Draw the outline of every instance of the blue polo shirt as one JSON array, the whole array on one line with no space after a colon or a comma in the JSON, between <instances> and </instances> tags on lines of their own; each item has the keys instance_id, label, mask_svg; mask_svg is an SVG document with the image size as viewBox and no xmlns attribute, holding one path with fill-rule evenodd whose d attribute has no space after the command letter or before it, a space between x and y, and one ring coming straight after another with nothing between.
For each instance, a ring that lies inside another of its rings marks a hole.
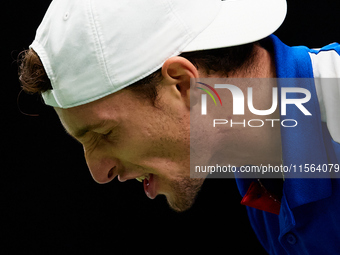
<instances>
[{"instance_id":1,"label":"blue polo shirt","mask_svg":"<svg viewBox=\"0 0 340 255\"><path fill-rule=\"evenodd\" d=\"M268 253L274 255L298 254L309 255L328 255L340 254L340 179L334 178L330 178L308 179L285 178L279 215L270 213L247 206L247 210L250 222L259 240ZM282 153L283 164L288 166L292 164L297 165L308 163L321 164L340 164L340 84L335 84L329 89L323 88L322 84L310 82L304 86L311 92L311 99L305 106L312 113L312 117L308 118L301 116L301 111L288 110L285 119L295 119L300 123L294 128L285 128L281 127ZM303 46L291 47L283 44L276 36L272 35L262 42L265 47L274 52L277 76L279 78L335 78L340 77L340 45L336 43L331 44L318 50L313 50ZM243 197L246 193L252 180L244 179L236 179L239 190ZM279 83L278 88L283 85Z\"/></svg>"}]
</instances>

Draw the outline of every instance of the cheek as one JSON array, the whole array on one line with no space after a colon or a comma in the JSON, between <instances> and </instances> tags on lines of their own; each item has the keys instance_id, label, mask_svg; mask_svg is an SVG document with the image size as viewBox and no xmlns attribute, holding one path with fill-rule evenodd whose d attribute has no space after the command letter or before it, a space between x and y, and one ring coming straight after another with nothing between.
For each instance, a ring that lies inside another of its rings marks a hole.
<instances>
[{"instance_id":1,"label":"cheek","mask_svg":"<svg viewBox=\"0 0 340 255\"><path fill-rule=\"evenodd\" d=\"M124 125L124 134L122 138L122 146L120 149L124 150L126 160L133 164L141 166L148 169L152 172L163 176L167 178L174 176L181 175L190 161L190 121L189 116L185 116L175 115L168 110L159 110L151 109L145 110L133 113L134 118L130 118Z\"/></svg>"},{"instance_id":2,"label":"cheek","mask_svg":"<svg viewBox=\"0 0 340 255\"><path fill-rule=\"evenodd\" d=\"M175 136L170 132L163 128L161 128L152 132L144 132L141 130L136 130L125 137L127 141L121 149L122 160L137 166L142 167L147 171L158 175L162 178L168 179L185 174L187 168L188 170L190 160L189 139L184 139L181 137Z\"/></svg>"}]
</instances>

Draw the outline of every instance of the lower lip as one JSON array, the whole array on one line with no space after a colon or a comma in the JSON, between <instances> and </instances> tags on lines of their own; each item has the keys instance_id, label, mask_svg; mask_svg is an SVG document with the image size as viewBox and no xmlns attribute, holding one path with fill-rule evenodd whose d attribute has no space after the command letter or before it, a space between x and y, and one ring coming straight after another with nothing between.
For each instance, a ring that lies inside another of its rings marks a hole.
<instances>
[{"instance_id":1,"label":"lower lip","mask_svg":"<svg viewBox=\"0 0 340 255\"><path fill-rule=\"evenodd\" d=\"M153 174L150 174L149 180L145 179L144 178L143 184L145 193L150 199L154 199L157 195L156 186L156 182Z\"/></svg>"}]
</instances>

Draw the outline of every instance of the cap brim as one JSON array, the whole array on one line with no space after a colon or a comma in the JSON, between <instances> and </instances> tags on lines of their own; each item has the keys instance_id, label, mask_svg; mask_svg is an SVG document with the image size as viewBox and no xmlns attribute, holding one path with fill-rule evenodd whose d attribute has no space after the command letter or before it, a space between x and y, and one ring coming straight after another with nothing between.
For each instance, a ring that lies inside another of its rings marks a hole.
<instances>
[{"instance_id":1,"label":"cap brim","mask_svg":"<svg viewBox=\"0 0 340 255\"><path fill-rule=\"evenodd\" d=\"M191 42L185 48L183 52L195 51L240 45L260 40L268 36L278 29L286 17L287 7L286 0L227 0L221 2L221 9L215 20L201 33Z\"/></svg>"}]
</instances>

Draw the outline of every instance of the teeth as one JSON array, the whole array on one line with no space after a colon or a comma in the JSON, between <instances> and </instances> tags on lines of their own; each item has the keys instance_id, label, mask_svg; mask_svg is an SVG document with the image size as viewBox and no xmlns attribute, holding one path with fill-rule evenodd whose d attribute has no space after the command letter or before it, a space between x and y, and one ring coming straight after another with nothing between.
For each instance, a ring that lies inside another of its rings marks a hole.
<instances>
[{"instance_id":1,"label":"teeth","mask_svg":"<svg viewBox=\"0 0 340 255\"><path fill-rule=\"evenodd\" d=\"M137 181L142 182L144 182L142 181L146 178L148 181L150 177L148 173L147 175L136 178Z\"/></svg>"},{"instance_id":2,"label":"teeth","mask_svg":"<svg viewBox=\"0 0 340 255\"><path fill-rule=\"evenodd\" d=\"M145 176L136 178L137 181L141 182L146 178L144 177Z\"/></svg>"}]
</instances>

